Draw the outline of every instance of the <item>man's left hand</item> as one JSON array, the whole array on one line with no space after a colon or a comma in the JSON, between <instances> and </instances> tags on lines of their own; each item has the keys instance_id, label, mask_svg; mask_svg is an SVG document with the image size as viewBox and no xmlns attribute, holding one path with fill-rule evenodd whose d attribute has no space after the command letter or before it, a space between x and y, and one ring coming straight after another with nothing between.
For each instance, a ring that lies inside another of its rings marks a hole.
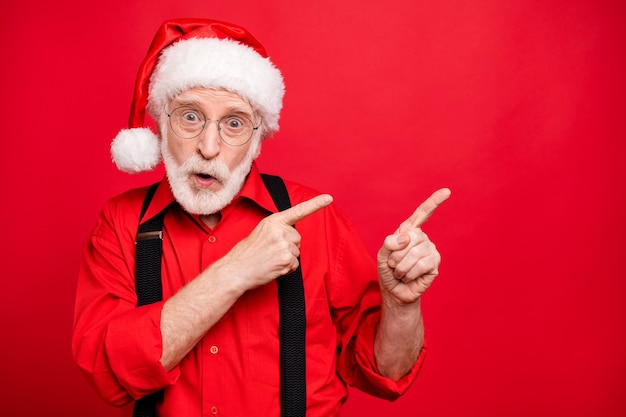
<instances>
[{"instance_id":1,"label":"man's left hand","mask_svg":"<svg viewBox=\"0 0 626 417\"><path fill-rule=\"evenodd\" d=\"M412 215L400 225L394 234L387 236L377 256L379 279L384 298L389 299L389 296L399 304L409 304L418 300L430 286L438 274L441 257L435 246L422 230L422 226L440 205L449 198L451 192L447 187L436 191L418 207Z\"/></svg>"}]
</instances>

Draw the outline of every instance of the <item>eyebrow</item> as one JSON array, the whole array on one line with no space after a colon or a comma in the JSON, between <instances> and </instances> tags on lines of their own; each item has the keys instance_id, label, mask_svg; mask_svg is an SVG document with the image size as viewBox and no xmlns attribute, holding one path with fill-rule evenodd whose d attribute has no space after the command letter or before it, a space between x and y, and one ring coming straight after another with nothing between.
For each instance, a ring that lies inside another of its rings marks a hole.
<instances>
[{"instance_id":1,"label":"eyebrow","mask_svg":"<svg viewBox=\"0 0 626 417\"><path fill-rule=\"evenodd\" d=\"M199 103L199 99L195 97L189 97L185 98L176 98L172 101L178 105L189 106L193 105L197 105Z\"/></svg>"}]
</instances>

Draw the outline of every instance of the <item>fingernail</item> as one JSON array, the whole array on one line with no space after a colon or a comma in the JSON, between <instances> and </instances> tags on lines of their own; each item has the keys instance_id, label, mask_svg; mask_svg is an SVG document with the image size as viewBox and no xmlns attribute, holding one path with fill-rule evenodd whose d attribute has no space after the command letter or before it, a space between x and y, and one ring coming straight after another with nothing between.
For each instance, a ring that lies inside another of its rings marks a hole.
<instances>
[{"instance_id":1,"label":"fingernail","mask_svg":"<svg viewBox=\"0 0 626 417\"><path fill-rule=\"evenodd\" d=\"M409 237L403 234L397 237L397 244L402 245L403 245L409 242Z\"/></svg>"}]
</instances>

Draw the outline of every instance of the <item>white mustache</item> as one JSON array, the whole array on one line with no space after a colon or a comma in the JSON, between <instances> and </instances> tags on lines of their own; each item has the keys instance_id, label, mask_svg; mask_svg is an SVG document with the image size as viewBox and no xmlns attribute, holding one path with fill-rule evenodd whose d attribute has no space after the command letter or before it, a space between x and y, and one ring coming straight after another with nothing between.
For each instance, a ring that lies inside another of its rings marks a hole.
<instances>
[{"instance_id":1,"label":"white mustache","mask_svg":"<svg viewBox=\"0 0 626 417\"><path fill-rule=\"evenodd\" d=\"M181 173L187 175L204 174L209 175L221 183L225 183L230 178L231 174L228 168L224 162L216 159L206 160L197 155L191 155L177 170Z\"/></svg>"}]
</instances>

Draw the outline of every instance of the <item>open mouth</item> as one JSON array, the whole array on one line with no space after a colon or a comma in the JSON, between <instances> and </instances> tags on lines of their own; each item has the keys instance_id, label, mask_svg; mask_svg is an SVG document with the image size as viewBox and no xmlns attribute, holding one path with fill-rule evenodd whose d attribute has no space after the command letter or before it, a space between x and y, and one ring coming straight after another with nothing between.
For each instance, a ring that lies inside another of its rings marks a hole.
<instances>
[{"instance_id":1,"label":"open mouth","mask_svg":"<svg viewBox=\"0 0 626 417\"><path fill-rule=\"evenodd\" d=\"M211 187L218 181L214 176L204 173L195 173L195 176L194 174L196 184L203 188L206 188Z\"/></svg>"}]
</instances>

